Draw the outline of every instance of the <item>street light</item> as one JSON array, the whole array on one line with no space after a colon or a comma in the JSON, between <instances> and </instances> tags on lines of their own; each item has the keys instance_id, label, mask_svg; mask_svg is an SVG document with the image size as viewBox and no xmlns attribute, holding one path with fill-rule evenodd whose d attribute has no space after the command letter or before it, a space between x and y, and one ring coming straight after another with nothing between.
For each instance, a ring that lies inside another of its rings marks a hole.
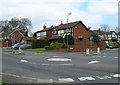
<instances>
[{"instance_id":1,"label":"street light","mask_svg":"<svg viewBox=\"0 0 120 85\"><path fill-rule=\"evenodd\" d=\"M68 18L70 14L71 16L71 14L70 12L67 16L67 51L68 49Z\"/></svg>"}]
</instances>

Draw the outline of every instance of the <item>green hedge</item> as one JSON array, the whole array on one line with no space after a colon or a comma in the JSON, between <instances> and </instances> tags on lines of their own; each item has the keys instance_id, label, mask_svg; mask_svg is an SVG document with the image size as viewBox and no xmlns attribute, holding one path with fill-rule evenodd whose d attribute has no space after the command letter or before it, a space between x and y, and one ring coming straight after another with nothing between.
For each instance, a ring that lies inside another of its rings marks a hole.
<instances>
[{"instance_id":1,"label":"green hedge","mask_svg":"<svg viewBox=\"0 0 120 85\"><path fill-rule=\"evenodd\" d=\"M33 40L32 43L32 49L39 48L44 48L45 46L49 46L50 43L49 40L45 39L40 39L38 40Z\"/></svg>"}]
</instances>

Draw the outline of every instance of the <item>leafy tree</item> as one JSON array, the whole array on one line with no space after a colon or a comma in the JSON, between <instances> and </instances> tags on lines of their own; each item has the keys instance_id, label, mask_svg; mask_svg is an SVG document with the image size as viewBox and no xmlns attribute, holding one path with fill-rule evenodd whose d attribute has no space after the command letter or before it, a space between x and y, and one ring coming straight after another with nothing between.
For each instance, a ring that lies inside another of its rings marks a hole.
<instances>
[{"instance_id":1,"label":"leafy tree","mask_svg":"<svg viewBox=\"0 0 120 85\"><path fill-rule=\"evenodd\" d=\"M58 43L64 43L64 40L62 36L59 36L58 39Z\"/></svg>"},{"instance_id":2,"label":"leafy tree","mask_svg":"<svg viewBox=\"0 0 120 85\"><path fill-rule=\"evenodd\" d=\"M93 37L92 41L96 43L97 43L97 44L99 48L101 40L99 36L95 34L91 35ZM90 41L90 38L89 39Z\"/></svg>"},{"instance_id":3,"label":"leafy tree","mask_svg":"<svg viewBox=\"0 0 120 85\"><path fill-rule=\"evenodd\" d=\"M74 44L74 40L73 36L69 35L66 35L65 38L65 43L69 45L73 45Z\"/></svg>"},{"instance_id":4,"label":"leafy tree","mask_svg":"<svg viewBox=\"0 0 120 85\"><path fill-rule=\"evenodd\" d=\"M35 34L34 32L33 37L37 37L36 32Z\"/></svg>"}]
</instances>

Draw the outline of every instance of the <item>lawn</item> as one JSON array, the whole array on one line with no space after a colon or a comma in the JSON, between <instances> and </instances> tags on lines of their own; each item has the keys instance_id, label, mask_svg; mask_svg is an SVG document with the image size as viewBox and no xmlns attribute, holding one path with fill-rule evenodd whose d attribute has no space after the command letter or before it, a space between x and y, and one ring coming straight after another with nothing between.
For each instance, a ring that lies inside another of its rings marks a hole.
<instances>
[{"instance_id":1,"label":"lawn","mask_svg":"<svg viewBox=\"0 0 120 85\"><path fill-rule=\"evenodd\" d=\"M24 51L33 52L45 52L47 50L44 48L38 48L36 49L27 49Z\"/></svg>"}]
</instances>

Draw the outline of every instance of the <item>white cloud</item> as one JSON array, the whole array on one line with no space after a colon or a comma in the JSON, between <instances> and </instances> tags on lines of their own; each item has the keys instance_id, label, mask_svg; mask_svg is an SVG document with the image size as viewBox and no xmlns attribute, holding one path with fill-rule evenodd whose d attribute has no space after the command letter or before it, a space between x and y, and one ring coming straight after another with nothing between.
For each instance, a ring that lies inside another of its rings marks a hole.
<instances>
[{"instance_id":1,"label":"white cloud","mask_svg":"<svg viewBox=\"0 0 120 85\"><path fill-rule=\"evenodd\" d=\"M91 0L88 5L88 9L89 11L90 12L103 15L116 15L118 12L118 0Z\"/></svg>"},{"instance_id":2,"label":"white cloud","mask_svg":"<svg viewBox=\"0 0 120 85\"><path fill-rule=\"evenodd\" d=\"M11 19L13 17L17 17L19 18L26 17L30 19L32 21L34 29L33 28L34 33L36 30L40 30L45 23L48 26L60 24L61 21L63 21L63 23L66 23L66 18L68 13L70 12L72 13L69 17L69 22L74 21L82 20L85 24L87 26L96 27L101 24L104 20L105 16L116 16L117 14L117 0L116 1L114 0L79 0L2 0L1 3L0 7L2 11L2 17L0 17L0 20L9 19ZM84 2L88 2L88 6L86 11L80 9L80 7L83 3Z\"/></svg>"}]
</instances>

